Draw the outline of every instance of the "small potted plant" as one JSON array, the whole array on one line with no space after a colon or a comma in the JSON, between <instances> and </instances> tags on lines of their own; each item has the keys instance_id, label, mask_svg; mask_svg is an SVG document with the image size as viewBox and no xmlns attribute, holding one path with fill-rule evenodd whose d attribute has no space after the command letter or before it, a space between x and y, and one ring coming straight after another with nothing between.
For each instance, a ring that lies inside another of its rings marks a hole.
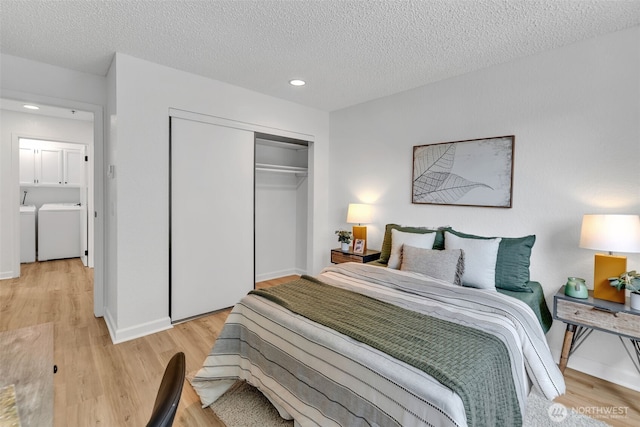
<instances>
[{"instance_id":1,"label":"small potted plant","mask_svg":"<svg viewBox=\"0 0 640 427\"><path fill-rule=\"evenodd\" d=\"M614 277L608 278L610 285L619 290L628 289L630 292L630 305L632 309L640 310L640 275L634 270L622 274L618 277Z\"/></svg>"},{"instance_id":2,"label":"small potted plant","mask_svg":"<svg viewBox=\"0 0 640 427\"><path fill-rule=\"evenodd\" d=\"M344 230L336 230L335 232L338 236L338 240L341 244L341 250L344 252L349 252L350 246L350 244L352 240L352 234L350 231Z\"/></svg>"}]
</instances>

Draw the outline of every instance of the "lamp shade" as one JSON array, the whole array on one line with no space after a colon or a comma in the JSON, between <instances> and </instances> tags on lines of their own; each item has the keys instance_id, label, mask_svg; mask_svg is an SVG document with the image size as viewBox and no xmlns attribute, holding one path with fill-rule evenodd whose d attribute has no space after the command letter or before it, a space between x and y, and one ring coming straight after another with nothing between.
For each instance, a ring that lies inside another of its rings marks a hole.
<instances>
[{"instance_id":1,"label":"lamp shade","mask_svg":"<svg viewBox=\"0 0 640 427\"><path fill-rule=\"evenodd\" d=\"M347 223L351 223L364 224L372 222L371 215L371 209L370 205L364 204L352 204L354 203L348 205Z\"/></svg>"},{"instance_id":2,"label":"lamp shade","mask_svg":"<svg viewBox=\"0 0 640 427\"><path fill-rule=\"evenodd\" d=\"M613 252L632 253L636 253L640 252L640 216L636 215L584 215L582 223L580 241L579 247L589 249Z\"/></svg>"}]
</instances>

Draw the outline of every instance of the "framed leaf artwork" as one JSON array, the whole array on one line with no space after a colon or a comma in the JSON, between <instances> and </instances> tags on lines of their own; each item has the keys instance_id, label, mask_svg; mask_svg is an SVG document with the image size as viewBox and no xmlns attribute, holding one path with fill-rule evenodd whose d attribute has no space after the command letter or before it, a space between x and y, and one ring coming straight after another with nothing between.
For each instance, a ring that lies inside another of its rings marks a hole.
<instances>
[{"instance_id":1,"label":"framed leaf artwork","mask_svg":"<svg viewBox=\"0 0 640 427\"><path fill-rule=\"evenodd\" d=\"M515 136L506 136L413 146L413 168L412 203L510 208L512 204L513 158Z\"/></svg>"}]
</instances>

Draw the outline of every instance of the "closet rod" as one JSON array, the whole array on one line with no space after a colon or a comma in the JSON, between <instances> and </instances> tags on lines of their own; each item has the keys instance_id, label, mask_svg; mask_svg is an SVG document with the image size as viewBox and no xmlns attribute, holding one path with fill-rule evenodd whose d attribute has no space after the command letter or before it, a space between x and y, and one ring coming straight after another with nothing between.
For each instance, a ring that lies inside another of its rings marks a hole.
<instances>
[{"instance_id":1,"label":"closet rod","mask_svg":"<svg viewBox=\"0 0 640 427\"><path fill-rule=\"evenodd\" d=\"M275 172L284 173L307 174L308 170L306 167L298 167L277 165L265 164L259 163L255 163L255 170L258 171Z\"/></svg>"}]
</instances>

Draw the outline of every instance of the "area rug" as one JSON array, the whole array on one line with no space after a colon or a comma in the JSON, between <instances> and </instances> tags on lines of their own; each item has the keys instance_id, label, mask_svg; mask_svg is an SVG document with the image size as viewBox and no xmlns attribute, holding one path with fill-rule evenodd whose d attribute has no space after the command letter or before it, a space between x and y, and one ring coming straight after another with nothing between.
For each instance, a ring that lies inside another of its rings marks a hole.
<instances>
[{"instance_id":1,"label":"area rug","mask_svg":"<svg viewBox=\"0 0 640 427\"><path fill-rule=\"evenodd\" d=\"M534 391L529 394L527 405L527 411L524 423L524 427L554 427L558 426L569 427L603 427L609 425L600 421L578 413L567 407L559 403L551 402Z\"/></svg>"},{"instance_id":2,"label":"area rug","mask_svg":"<svg viewBox=\"0 0 640 427\"><path fill-rule=\"evenodd\" d=\"M293 426L293 421L281 419L277 411L269 401L259 390L243 381L238 381L223 395L215 402L210 407L220 419L224 422L227 427L276 427Z\"/></svg>"},{"instance_id":3,"label":"area rug","mask_svg":"<svg viewBox=\"0 0 640 427\"><path fill-rule=\"evenodd\" d=\"M53 425L53 406L54 402L53 391L53 323L47 323L30 327L15 330L0 332L0 387L6 391L13 389L15 394L14 403L16 407L20 424L6 424L44 427ZM3 402L11 407L11 397L8 393L9 398ZM6 413L10 414L12 410L9 406Z\"/></svg>"},{"instance_id":4,"label":"area rug","mask_svg":"<svg viewBox=\"0 0 640 427\"><path fill-rule=\"evenodd\" d=\"M210 407L227 427L293 427L293 421L282 420L275 409L264 395L255 388L242 381L238 382ZM608 425L599 421L578 413L562 405L550 402L533 391L528 398L528 410L525 418L524 427L603 427Z\"/></svg>"}]
</instances>

